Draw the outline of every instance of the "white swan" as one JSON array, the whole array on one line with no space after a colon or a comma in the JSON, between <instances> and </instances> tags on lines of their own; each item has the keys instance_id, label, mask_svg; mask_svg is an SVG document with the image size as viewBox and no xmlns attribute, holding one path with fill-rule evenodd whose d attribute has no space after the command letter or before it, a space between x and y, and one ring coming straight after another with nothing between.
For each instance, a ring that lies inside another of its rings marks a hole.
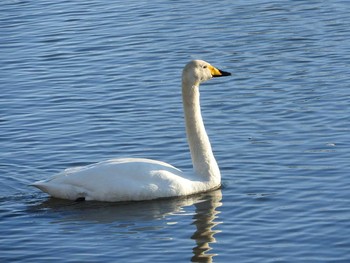
<instances>
[{"instance_id":1,"label":"white swan","mask_svg":"<svg viewBox=\"0 0 350 263\"><path fill-rule=\"evenodd\" d=\"M75 200L124 201L132 201L189 195L210 190L219 187L221 182L221 177L219 168L212 152L211 146L203 122L200 109L199 87L200 83L215 77L227 76L232 74L217 69L205 61L195 60L188 63L183 70L182 79L182 93L187 135L193 166L193 171L183 172L169 164L160 161L136 158L114 159L82 167L72 168L67 169L46 181L39 181L32 185L56 198Z\"/></svg>"}]
</instances>

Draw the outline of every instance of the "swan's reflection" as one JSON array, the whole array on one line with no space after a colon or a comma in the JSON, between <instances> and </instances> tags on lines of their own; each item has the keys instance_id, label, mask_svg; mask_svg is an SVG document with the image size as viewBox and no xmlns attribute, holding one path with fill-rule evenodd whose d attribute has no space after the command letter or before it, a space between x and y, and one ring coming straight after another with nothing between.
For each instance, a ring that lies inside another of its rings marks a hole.
<instances>
[{"instance_id":1,"label":"swan's reflection","mask_svg":"<svg viewBox=\"0 0 350 263\"><path fill-rule=\"evenodd\" d=\"M216 216L220 213L216 210L221 204L222 195L221 190L217 190L207 194L203 199L203 202L199 202L194 204L196 208L196 212L194 218L194 223L197 229L194 233L191 238L194 239L197 245L193 248L193 252L194 256L192 258L192 262L212 262L212 259L215 254L206 254L211 250L210 243L216 242L214 235L221 231L217 230L213 230L212 228L221 223L215 220L219 216Z\"/></svg>"},{"instance_id":2,"label":"swan's reflection","mask_svg":"<svg viewBox=\"0 0 350 263\"><path fill-rule=\"evenodd\" d=\"M194 234L190 237L197 243L193 250L192 262L212 262L212 257L216 254L206 254L211 250L210 243L216 242L214 236L220 230L211 230L220 223L216 221L219 212L215 210L221 205L222 194L220 189L214 191L187 197L138 202L105 203L103 202L75 202L51 198L44 202L30 207L29 210L36 213L42 211L56 214L54 223L59 223L63 225L68 225L72 222L82 222L99 223L103 224L110 223L127 231L140 231L140 221L143 225L148 225L145 229L150 230L155 230L167 227L163 219L171 218L173 220L180 221L180 216L188 215L189 206L195 205L195 212L193 218L193 223L196 227ZM149 225L146 222L151 222Z\"/></svg>"}]
</instances>

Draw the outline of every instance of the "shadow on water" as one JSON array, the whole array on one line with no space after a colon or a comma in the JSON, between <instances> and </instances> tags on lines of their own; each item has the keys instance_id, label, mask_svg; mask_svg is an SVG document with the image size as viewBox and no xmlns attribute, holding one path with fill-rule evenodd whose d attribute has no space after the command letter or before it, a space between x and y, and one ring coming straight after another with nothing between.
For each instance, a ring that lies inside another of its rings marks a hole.
<instances>
[{"instance_id":1,"label":"shadow on water","mask_svg":"<svg viewBox=\"0 0 350 263\"><path fill-rule=\"evenodd\" d=\"M87 222L85 223L112 224L117 224L124 227L147 222L161 220L171 216L175 216L188 215L187 207L194 205L195 209L192 218L192 223L196 228L190 237L196 244L192 250L193 251L192 262L212 262L212 258L217 254L208 253L211 249L210 244L216 242L214 235L221 231L211 229L221 223L216 221L220 212L216 209L221 206L222 193L219 189L211 192L185 197L138 202L122 202L118 203L96 202L76 202L51 198L39 204L31 205L27 208L29 213L34 213L38 214L42 213L49 214L52 218L52 214L56 214L55 222L63 224ZM158 226L153 229L165 228L166 225Z\"/></svg>"}]
</instances>

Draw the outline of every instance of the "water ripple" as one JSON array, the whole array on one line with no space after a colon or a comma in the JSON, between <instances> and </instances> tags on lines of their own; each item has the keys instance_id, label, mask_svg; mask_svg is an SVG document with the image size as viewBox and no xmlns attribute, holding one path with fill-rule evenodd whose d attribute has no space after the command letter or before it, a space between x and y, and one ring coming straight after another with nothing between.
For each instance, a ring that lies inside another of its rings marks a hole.
<instances>
[{"instance_id":1,"label":"water ripple","mask_svg":"<svg viewBox=\"0 0 350 263\"><path fill-rule=\"evenodd\" d=\"M347 1L282 1L223 1L214 4L208 0L191 6L187 1L147 1L109 2L99 0L74 2L61 0L54 3L4 0L0 9L0 78L1 82L0 105L1 150L0 155L0 220L2 261L43 262L50 260L73 262L79 261L186 262L231 262L233 257L237 262L347 262L349 242L349 152L349 53L350 24ZM194 58L204 59L234 74L230 79L217 79L202 86L202 111L215 154L222 172L223 186L221 191L186 199L120 204L77 203L50 199L27 186L33 181L46 178L68 167L84 165L109 158L130 156L160 159L181 168L192 166L185 137L180 89L180 77L183 64Z\"/></svg>"}]
</instances>

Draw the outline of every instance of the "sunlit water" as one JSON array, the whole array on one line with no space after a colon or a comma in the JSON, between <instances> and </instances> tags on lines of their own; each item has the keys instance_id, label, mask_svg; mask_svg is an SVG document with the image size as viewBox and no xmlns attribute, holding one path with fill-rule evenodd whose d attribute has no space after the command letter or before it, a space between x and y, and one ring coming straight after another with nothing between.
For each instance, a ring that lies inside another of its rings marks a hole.
<instances>
[{"instance_id":1,"label":"sunlit water","mask_svg":"<svg viewBox=\"0 0 350 263\"><path fill-rule=\"evenodd\" d=\"M211 262L350 262L350 149L350 12L350 2L346 1L99 1L5 1L0 4L0 188L0 262L14 262ZM27 184L49 177L65 168L88 164L114 157L144 157L162 160L181 168L189 168L191 164L184 132L180 88L181 69L188 61L195 58L204 59L221 69L232 72L232 78L214 79L201 87L202 111L215 154L222 172L223 186L220 190L196 196L147 202L123 203L75 202L52 199Z\"/></svg>"}]
</instances>

